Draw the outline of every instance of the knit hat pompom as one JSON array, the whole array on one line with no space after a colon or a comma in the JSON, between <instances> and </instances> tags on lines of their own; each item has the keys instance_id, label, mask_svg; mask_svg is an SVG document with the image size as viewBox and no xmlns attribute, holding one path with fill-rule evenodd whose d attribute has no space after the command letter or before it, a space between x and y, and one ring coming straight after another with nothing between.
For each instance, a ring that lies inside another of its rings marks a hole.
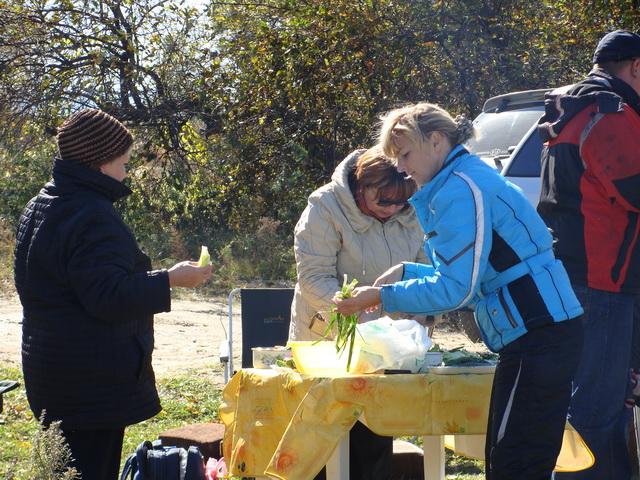
<instances>
[{"instance_id":1,"label":"knit hat pompom","mask_svg":"<svg viewBox=\"0 0 640 480\"><path fill-rule=\"evenodd\" d=\"M95 109L84 109L71 116L58 128L57 141L60 157L66 161L70 161L96 168L124 154L133 145L133 137L127 128L117 119L103 111Z\"/></svg>"}]
</instances>

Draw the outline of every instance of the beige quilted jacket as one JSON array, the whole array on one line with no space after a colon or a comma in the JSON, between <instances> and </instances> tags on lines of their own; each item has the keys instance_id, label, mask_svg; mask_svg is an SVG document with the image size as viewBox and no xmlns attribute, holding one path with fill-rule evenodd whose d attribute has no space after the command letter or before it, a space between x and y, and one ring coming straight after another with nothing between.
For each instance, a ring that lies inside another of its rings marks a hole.
<instances>
[{"instance_id":1,"label":"beige quilted jacket","mask_svg":"<svg viewBox=\"0 0 640 480\"><path fill-rule=\"evenodd\" d=\"M289 338L293 340L314 340L320 338L317 324L311 329L312 318L319 312L326 320L332 304L330 299L341 288L344 273L351 279L356 278L360 285L372 285L376 278L389 268L403 261L428 263L422 248L424 236L412 208L405 209L384 223L362 213L357 206L348 182L349 173L355 166L357 158L365 150L357 150L339 164L332 177L332 181L312 193L295 229L294 247L297 266L297 281L292 305ZM380 317L381 312L364 315L361 320Z\"/></svg>"}]
</instances>

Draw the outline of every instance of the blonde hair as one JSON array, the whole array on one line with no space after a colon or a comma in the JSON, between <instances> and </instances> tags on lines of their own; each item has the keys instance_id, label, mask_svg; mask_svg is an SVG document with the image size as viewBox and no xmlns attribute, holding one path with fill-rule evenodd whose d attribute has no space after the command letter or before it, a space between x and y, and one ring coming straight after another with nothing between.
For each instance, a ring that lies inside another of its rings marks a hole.
<instances>
[{"instance_id":1,"label":"blonde hair","mask_svg":"<svg viewBox=\"0 0 640 480\"><path fill-rule=\"evenodd\" d=\"M385 155L395 158L398 154L397 139L401 134L417 144L428 139L432 132L440 132L448 138L452 145L462 143L474 136L474 130L472 122L463 115L453 118L448 112L437 105L424 102L395 109L388 112L381 117L381 123L378 141Z\"/></svg>"}]
</instances>

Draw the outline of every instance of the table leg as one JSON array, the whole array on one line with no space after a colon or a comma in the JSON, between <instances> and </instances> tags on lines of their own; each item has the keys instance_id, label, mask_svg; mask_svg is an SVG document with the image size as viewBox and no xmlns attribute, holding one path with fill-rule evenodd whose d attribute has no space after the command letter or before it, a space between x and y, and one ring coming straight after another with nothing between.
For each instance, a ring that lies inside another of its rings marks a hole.
<instances>
[{"instance_id":1,"label":"table leg","mask_svg":"<svg viewBox=\"0 0 640 480\"><path fill-rule=\"evenodd\" d=\"M425 435L423 438L424 466L425 480L445 480L445 463L444 440L444 436L432 435Z\"/></svg>"},{"instance_id":2,"label":"table leg","mask_svg":"<svg viewBox=\"0 0 640 480\"><path fill-rule=\"evenodd\" d=\"M336 447L326 465L326 478L333 480L349 480L349 433L348 431Z\"/></svg>"}]
</instances>

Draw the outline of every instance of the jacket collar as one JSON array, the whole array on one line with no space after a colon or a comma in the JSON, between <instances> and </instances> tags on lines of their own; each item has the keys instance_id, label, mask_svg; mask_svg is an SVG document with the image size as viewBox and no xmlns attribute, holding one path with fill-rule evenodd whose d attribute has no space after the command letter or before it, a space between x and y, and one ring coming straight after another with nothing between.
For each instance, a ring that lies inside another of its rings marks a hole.
<instances>
[{"instance_id":1,"label":"jacket collar","mask_svg":"<svg viewBox=\"0 0 640 480\"><path fill-rule=\"evenodd\" d=\"M429 182L422 186L409 200L410 203L415 206L416 202L421 203L425 201L428 203L434 193L438 191L450 175L453 170L460 161L461 158L469 154L469 153L464 146L457 144L450 152L445 159L442 167Z\"/></svg>"},{"instance_id":2,"label":"jacket collar","mask_svg":"<svg viewBox=\"0 0 640 480\"><path fill-rule=\"evenodd\" d=\"M588 106L596 103L598 112L603 113L621 112L626 103L640 116L640 97L629 84L599 68L595 67L584 80L576 84L565 94L545 94L545 115L539 120L537 129L544 143L558 136L565 126L577 115Z\"/></svg>"},{"instance_id":3,"label":"jacket collar","mask_svg":"<svg viewBox=\"0 0 640 480\"><path fill-rule=\"evenodd\" d=\"M636 91L628 84L624 81L616 77L609 74L605 71L599 68L595 67L589 74L587 78L581 82L572 89L578 95L595 91L609 91L614 93L621 97L625 103L632 107L640 116L640 97Z\"/></svg>"},{"instance_id":4,"label":"jacket collar","mask_svg":"<svg viewBox=\"0 0 640 480\"><path fill-rule=\"evenodd\" d=\"M114 202L131 194L132 192L126 185L110 177L83 165L56 158L54 162L53 171L53 180L45 185L44 189L47 193L55 195L69 194L81 191L93 191L105 197L112 202Z\"/></svg>"},{"instance_id":5,"label":"jacket collar","mask_svg":"<svg viewBox=\"0 0 640 480\"><path fill-rule=\"evenodd\" d=\"M360 149L353 152L344 159L336 168L332 176L331 187L341 209L354 230L359 233L363 233L374 225L378 220L371 216L364 214L357 205L349 183L349 176L354 169L358 158L366 150ZM415 216L410 208L405 208L385 222L385 225L397 222L404 226L407 226L415 222Z\"/></svg>"}]
</instances>

